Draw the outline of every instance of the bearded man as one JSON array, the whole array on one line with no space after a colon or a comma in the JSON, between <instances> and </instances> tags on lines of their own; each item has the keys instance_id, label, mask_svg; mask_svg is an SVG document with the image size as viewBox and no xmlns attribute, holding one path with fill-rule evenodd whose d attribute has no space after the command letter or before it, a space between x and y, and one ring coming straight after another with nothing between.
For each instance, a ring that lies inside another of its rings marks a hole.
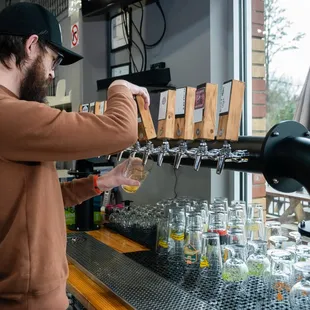
<instances>
[{"instance_id":1,"label":"bearded man","mask_svg":"<svg viewBox=\"0 0 310 310\"><path fill-rule=\"evenodd\" d=\"M103 176L92 176L60 184L54 162L84 159L118 152L135 143L137 138L137 108L133 95L142 95L147 109L149 102L149 95L146 89L121 80L113 81L108 90L108 104L104 115L100 116L89 113L67 112L52 108L44 103L48 87L54 78L55 69L59 65L70 65L82 59L82 57L63 47L60 26L55 16L40 5L23 2L5 8L0 14L0 202L0 310L65 310L68 306L68 300L66 296L66 282L68 274L68 268L66 256L66 230L64 212L64 207L78 204L116 186L125 185L139 185L139 182L124 177L126 161Z\"/></svg>"}]
</instances>

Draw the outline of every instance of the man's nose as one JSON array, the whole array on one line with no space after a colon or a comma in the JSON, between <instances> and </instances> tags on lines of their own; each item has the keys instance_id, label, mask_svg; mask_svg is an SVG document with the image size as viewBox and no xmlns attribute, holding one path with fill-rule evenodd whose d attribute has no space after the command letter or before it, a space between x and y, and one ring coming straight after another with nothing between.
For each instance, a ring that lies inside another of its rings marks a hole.
<instances>
[{"instance_id":1,"label":"man's nose","mask_svg":"<svg viewBox=\"0 0 310 310\"><path fill-rule=\"evenodd\" d=\"M55 74L54 70L51 70L49 73L49 78L53 80L55 78Z\"/></svg>"}]
</instances>

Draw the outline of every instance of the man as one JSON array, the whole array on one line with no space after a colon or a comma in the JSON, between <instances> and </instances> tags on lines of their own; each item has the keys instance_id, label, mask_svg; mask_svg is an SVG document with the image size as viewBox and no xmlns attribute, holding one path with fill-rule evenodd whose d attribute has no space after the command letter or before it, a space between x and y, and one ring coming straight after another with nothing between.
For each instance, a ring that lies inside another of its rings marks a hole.
<instances>
[{"instance_id":1,"label":"man","mask_svg":"<svg viewBox=\"0 0 310 310\"><path fill-rule=\"evenodd\" d=\"M143 95L147 106L149 102L149 95L145 89L124 81L114 81L108 89L108 108L103 116L98 116L88 113L69 113L48 107L44 102L48 86L54 77L54 70L58 64L69 65L83 58L62 46L60 27L55 17L41 6L28 3L19 3L3 10L0 14L0 198L0 309L65 310L68 306L65 289L68 272L66 256L66 232L64 214L64 206L74 205L119 185L140 185L137 181L124 178L123 173L127 162L118 166L110 172L98 178L93 176L60 185L53 161L64 161L89 158L101 155L115 153L126 148L134 143L137 137L137 110L133 95Z\"/></svg>"}]
</instances>

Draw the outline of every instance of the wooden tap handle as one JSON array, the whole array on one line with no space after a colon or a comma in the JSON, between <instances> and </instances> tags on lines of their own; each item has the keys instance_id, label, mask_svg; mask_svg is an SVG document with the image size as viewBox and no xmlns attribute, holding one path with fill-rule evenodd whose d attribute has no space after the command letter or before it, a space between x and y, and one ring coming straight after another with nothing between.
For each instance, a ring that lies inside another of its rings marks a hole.
<instances>
[{"instance_id":1,"label":"wooden tap handle","mask_svg":"<svg viewBox=\"0 0 310 310\"><path fill-rule=\"evenodd\" d=\"M152 117L150 111L150 109L145 109L144 99L140 96L136 96L136 100L137 104L139 117L138 118L138 139L139 141L143 141L150 140L156 138L156 133Z\"/></svg>"},{"instance_id":2,"label":"wooden tap handle","mask_svg":"<svg viewBox=\"0 0 310 310\"><path fill-rule=\"evenodd\" d=\"M239 132L244 99L245 83L237 80L232 80L223 84L221 98L219 116L219 120L217 136L217 140L237 141L239 136Z\"/></svg>"},{"instance_id":3,"label":"wooden tap handle","mask_svg":"<svg viewBox=\"0 0 310 310\"><path fill-rule=\"evenodd\" d=\"M175 101L176 91L174 90L168 90L161 93L160 96L159 102L158 123L157 138L162 139L172 139L174 138L175 116Z\"/></svg>"},{"instance_id":4,"label":"wooden tap handle","mask_svg":"<svg viewBox=\"0 0 310 310\"><path fill-rule=\"evenodd\" d=\"M205 83L197 86L195 102L194 119L194 138L204 140L214 140L215 136L216 118L216 112L218 92L218 85L216 84Z\"/></svg>"},{"instance_id":5,"label":"wooden tap handle","mask_svg":"<svg viewBox=\"0 0 310 310\"><path fill-rule=\"evenodd\" d=\"M176 89L176 98L175 121L175 132L174 137L175 139L190 140L194 140L194 116L195 96L196 88L192 87L187 87L183 88Z\"/></svg>"}]
</instances>

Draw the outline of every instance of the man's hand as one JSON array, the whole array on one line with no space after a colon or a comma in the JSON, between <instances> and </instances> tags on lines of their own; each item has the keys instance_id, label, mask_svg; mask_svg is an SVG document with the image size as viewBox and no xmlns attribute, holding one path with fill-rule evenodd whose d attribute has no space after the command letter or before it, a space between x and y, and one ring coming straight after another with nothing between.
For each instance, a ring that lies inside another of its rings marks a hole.
<instances>
[{"instance_id":1,"label":"man's hand","mask_svg":"<svg viewBox=\"0 0 310 310\"><path fill-rule=\"evenodd\" d=\"M103 175L98 178L97 185L101 191L106 191L110 190L115 187L122 186L120 185L135 186L139 186L140 182L136 180L131 179L127 177L125 177L125 172L127 168L129 161L128 159L123 162L107 173ZM131 158L131 161L135 161L143 163L141 162L143 161L139 158Z\"/></svg>"},{"instance_id":2,"label":"man's hand","mask_svg":"<svg viewBox=\"0 0 310 310\"><path fill-rule=\"evenodd\" d=\"M140 87L127 81L123 80L116 80L110 84L109 88L110 88L117 85L121 85L126 87L130 90L133 95L139 95L143 97L145 104L145 109L147 109L150 104L150 97L148 92L146 88L142 87Z\"/></svg>"}]
</instances>

